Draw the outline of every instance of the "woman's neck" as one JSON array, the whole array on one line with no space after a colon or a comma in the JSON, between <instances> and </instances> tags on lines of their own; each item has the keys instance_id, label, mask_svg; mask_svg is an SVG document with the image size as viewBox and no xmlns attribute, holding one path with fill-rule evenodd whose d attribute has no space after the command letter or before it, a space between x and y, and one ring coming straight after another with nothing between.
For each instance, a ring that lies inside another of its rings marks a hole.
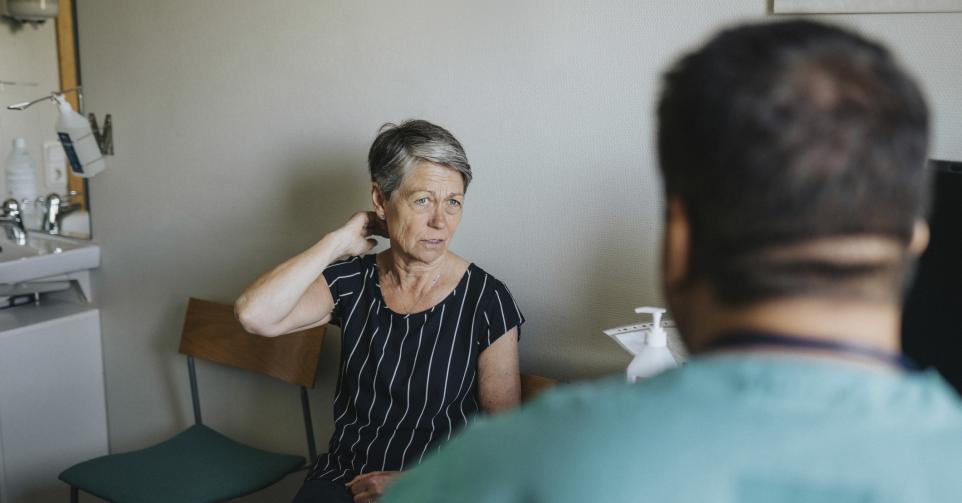
<instances>
[{"instance_id":1,"label":"woman's neck","mask_svg":"<svg viewBox=\"0 0 962 503\"><path fill-rule=\"evenodd\" d=\"M382 269L392 282L403 290L413 289L420 289L425 286L436 284L443 273L448 260L448 253L446 252L433 261L427 262L414 259L397 252L391 248L380 254Z\"/></svg>"}]
</instances>

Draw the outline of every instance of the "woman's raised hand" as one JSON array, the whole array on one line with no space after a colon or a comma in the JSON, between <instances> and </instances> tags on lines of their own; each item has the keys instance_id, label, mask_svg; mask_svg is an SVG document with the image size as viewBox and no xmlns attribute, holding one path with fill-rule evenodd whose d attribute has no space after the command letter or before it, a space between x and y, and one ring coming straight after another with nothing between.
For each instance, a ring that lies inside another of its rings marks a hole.
<instances>
[{"instance_id":1,"label":"woman's raised hand","mask_svg":"<svg viewBox=\"0 0 962 503\"><path fill-rule=\"evenodd\" d=\"M238 318L248 332L266 336L274 336L293 332L326 323L330 320L334 301L322 271L340 257L362 255L370 251L377 243L373 235L387 236L386 225L372 212L359 212L354 215L340 228L329 233L309 249L288 260L262 276L247 288L235 304L235 311Z\"/></svg>"},{"instance_id":2,"label":"woman's raised hand","mask_svg":"<svg viewBox=\"0 0 962 503\"><path fill-rule=\"evenodd\" d=\"M372 236L388 237L386 225L374 212L357 212L341 228L335 231L339 237L341 256L357 256L367 253L378 243Z\"/></svg>"}]
</instances>

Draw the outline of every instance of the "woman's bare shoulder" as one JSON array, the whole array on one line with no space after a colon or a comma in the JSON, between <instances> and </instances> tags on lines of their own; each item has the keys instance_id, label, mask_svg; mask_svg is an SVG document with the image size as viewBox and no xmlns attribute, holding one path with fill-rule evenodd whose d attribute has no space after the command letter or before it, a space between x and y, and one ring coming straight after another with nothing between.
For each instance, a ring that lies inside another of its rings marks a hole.
<instances>
[{"instance_id":1,"label":"woman's bare shoulder","mask_svg":"<svg viewBox=\"0 0 962 503\"><path fill-rule=\"evenodd\" d=\"M458 255L448 250L447 255L447 259L451 265L450 268L454 276L461 277L467 270L470 265L470 262Z\"/></svg>"}]
</instances>

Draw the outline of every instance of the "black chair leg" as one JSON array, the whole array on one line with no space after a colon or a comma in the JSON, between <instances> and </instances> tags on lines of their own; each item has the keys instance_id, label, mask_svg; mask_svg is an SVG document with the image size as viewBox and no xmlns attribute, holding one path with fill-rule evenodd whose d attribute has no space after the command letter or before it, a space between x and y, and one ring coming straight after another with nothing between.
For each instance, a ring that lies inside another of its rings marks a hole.
<instances>
[{"instance_id":1,"label":"black chair leg","mask_svg":"<svg viewBox=\"0 0 962 503\"><path fill-rule=\"evenodd\" d=\"M79 503L79 491L77 487L71 486L70 489L70 502L73 503Z\"/></svg>"}]
</instances>

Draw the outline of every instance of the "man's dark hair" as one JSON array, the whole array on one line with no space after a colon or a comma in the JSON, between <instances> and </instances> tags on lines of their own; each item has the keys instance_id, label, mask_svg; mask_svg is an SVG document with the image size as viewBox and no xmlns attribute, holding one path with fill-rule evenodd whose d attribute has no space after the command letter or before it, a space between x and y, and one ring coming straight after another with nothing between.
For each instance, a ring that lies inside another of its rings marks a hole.
<instances>
[{"instance_id":1,"label":"man's dark hair","mask_svg":"<svg viewBox=\"0 0 962 503\"><path fill-rule=\"evenodd\" d=\"M915 220L924 216L929 186L925 168L928 132L928 112L922 92L884 47L843 29L809 21L797 20L739 27L723 31L695 53L689 54L667 73L658 110L658 148L667 196L681 198L691 225L690 280L706 280L721 303L737 305L771 298L846 290L844 284L882 277L896 296L908 260L900 253L897 260L857 260L825 253L807 254L802 246L827 238L884 237L902 246L910 242Z\"/></svg>"}]
</instances>

